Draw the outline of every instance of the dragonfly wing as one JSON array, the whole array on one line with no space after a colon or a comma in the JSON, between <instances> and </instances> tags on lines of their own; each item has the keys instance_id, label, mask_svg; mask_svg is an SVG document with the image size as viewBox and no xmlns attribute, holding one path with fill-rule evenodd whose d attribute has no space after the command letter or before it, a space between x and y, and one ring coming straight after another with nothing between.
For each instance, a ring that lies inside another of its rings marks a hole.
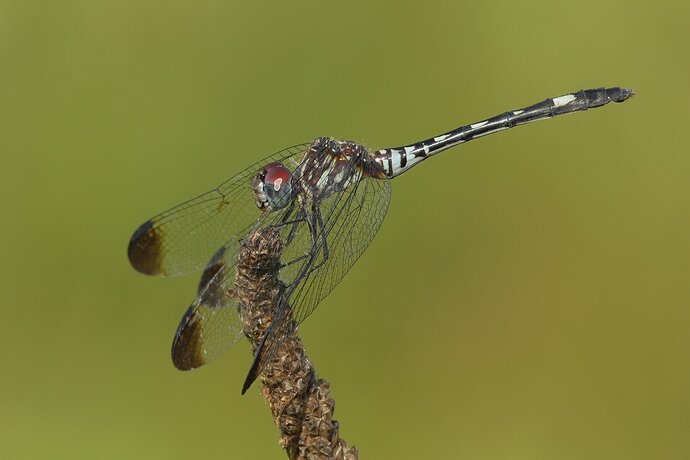
<instances>
[{"instance_id":1,"label":"dragonfly wing","mask_svg":"<svg viewBox=\"0 0 690 460\"><path fill-rule=\"evenodd\" d=\"M181 320L174 337L171 353L174 366L181 370L188 370L199 367L217 358L235 344L241 333L236 300L230 294L230 288L234 278L236 269L235 265L229 265L222 263L215 268L215 273L186 311Z\"/></svg>"},{"instance_id":2,"label":"dragonfly wing","mask_svg":"<svg viewBox=\"0 0 690 460\"><path fill-rule=\"evenodd\" d=\"M238 273L238 249L231 250L228 246L222 246L206 265L199 282L197 296L183 316L176 331L173 341L171 353L174 365L181 370L188 370L196 368L215 360L235 344L243 332L238 310L241 301L235 293ZM281 213L264 213L249 230L250 235L255 229L272 225L284 218Z\"/></svg>"},{"instance_id":3,"label":"dragonfly wing","mask_svg":"<svg viewBox=\"0 0 690 460\"><path fill-rule=\"evenodd\" d=\"M376 179L367 177L332 199L322 204L320 208L323 220L323 232L326 238L317 240L317 257L313 265L313 272L300 281L290 299L293 317L298 324L302 323L328 294L336 287L369 245L381 226L390 202L390 182L385 179Z\"/></svg>"},{"instance_id":4,"label":"dragonfly wing","mask_svg":"<svg viewBox=\"0 0 690 460\"><path fill-rule=\"evenodd\" d=\"M251 196L251 182L260 168L271 162L280 162L290 169L296 167L309 144L300 144L282 150L251 166L212 190L166 211L146 221L133 233L128 248L128 255L131 265L140 272L151 275L176 276L202 270L210 258L223 246L232 254L238 242L248 231L261 214Z\"/></svg>"},{"instance_id":5,"label":"dragonfly wing","mask_svg":"<svg viewBox=\"0 0 690 460\"><path fill-rule=\"evenodd\" d=\"M274 320L257 350L254 359L243 386L243 394L272 359L286 335L290 333L294 323L300 324L337 285L366 249L380 228L390 201L390 184L388 180L365 177L344 190L321 202L319 208L322 222L318 222L315 216L312 224L320 228L315 245L305 224L299 228L283 254L283 263L300 258L309 253L316 254L315 259L306 258L304 262L287 266L281 273L281 278L287 287L286 298L276 302L280 311L274 312Z\"/></svg>"}]
</instances>

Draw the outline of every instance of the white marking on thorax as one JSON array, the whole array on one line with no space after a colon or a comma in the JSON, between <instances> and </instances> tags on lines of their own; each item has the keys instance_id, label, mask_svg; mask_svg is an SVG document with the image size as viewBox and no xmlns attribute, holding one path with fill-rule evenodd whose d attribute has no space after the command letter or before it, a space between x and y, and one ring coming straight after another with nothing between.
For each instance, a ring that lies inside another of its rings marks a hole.
<instances>
[{"instance_id":1,"label":"white marking on thorax","mask_svg":"<svg viewBox=\"0 0 690 460\"><path fill-rule=\"evenodd\" d=\"M356 181L358 181L361 177L361 172L358 168L358 170L354 171L353 172L342 185L343 189L345 189L355 182ZM343 170L343 174L339 174L342 179L344 172Z\"/></svg>"},{"instance_id":2,"label":"white marking on thorax","mask_svg":"<svg viewBox=\"0 0 690 460\"><path fill-rule=\"evenodd\" d=\"M327 170L321 171L320 177L319 177L317 182L316 187L319 190L324 190L327 185L329 177L329 173L330 169L325 169Z\"/></svg>"}]
</instances>

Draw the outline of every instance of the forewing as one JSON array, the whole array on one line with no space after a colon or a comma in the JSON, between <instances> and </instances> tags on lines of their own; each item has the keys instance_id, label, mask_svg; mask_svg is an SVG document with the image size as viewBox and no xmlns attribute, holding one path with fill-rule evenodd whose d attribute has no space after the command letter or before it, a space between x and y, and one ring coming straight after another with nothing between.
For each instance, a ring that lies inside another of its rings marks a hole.
<instances>
[{"instance_id":1,"label":"forewing","mask_svg":"<svg viewBox=\"0 0 690 460\"><path fill-rule=\"evenodd\" d=\"M319 304L337 285L366 249L378 231L386 214L390 200L390 184L388 180L367 177L321 202L319 208L323 221L323 234L319 233L316 243L316 256L314 260L306 259L301 263L289 265L281 271L281 278L288 287L287 298L281 305L291 310L291 317L299 324L310 315ZM274 319L261 347L257 351L243 386L243 394L274 356L278 348L291 329L290 315L286 310L274 313ZM296 260L308 253L313 245L306 225L301 225L283 255L283 263Z\"/></svg>"},{"instance_id":2,"label":"forewing","mask_svg":"<svg viewBox=\"0 0 690 460\"><path fill-rule=\"evenodd\" d=\"M131 265L140 272L151 275L176 276L202 270L220 247L225 246L227 251L233 254L239 240L244 237L261 213L256 206L250 190L251 182L259 169L270 162L280 162L292 170L296 167L309 144L300 144L282 150L256 163L210 191L170 209L148 220L137 229L131 238L128 249L128 255Z\"/></svg>"},{"instance_id":3,"label":"forewing","mask_svg":"<svg viewBox=\"0 0 690 460\"><path fill-rule=\"evenodd\" d=\"M366 249L380 228L389 205L391 190L389 180L366 177L349 189L323 203L320 207L323 218L326 245L325 249L323 240L318 241L318 256L314 264L315 270L301 281L289 300L295 321L300 324L338 284ZM327 258L324 250L328 252Z\"/></svg>"}]
</instances>

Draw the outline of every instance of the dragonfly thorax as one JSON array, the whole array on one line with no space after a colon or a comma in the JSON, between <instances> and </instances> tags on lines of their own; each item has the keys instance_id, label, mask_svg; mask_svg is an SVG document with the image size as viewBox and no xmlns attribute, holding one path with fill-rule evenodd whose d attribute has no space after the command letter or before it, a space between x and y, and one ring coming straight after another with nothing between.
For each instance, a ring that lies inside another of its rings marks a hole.
<instances>
[{"instance_id":1,"label":"dragonfly thorax","mask_svg":"<svg viewBox=\"0 0 690 460\"><path fill-rule=\"evenodd\" d=\"M284 208L292 199L292 174L290 170L279 163L275 162L266 165L258 171L253 182L252 187L255 197L257 207L263 211L269 211Z\"/></svg>"},{"instance_id":2,"label":"dragonfly thorax","mask_svg":"<svg viewBox=\"0 0 690 460\"><path fill-rule=\"evenodd\" d=\"M307 151L299 166L295 171L295 183L298 195L303 195L311 200L321 201L334 193L342 191L352 184L358 182L363 176L367 175L369 162L367 150L359 144L349 141L341 141L326 137L322 137L315 140Z\"/></svg>"}]
</instances>

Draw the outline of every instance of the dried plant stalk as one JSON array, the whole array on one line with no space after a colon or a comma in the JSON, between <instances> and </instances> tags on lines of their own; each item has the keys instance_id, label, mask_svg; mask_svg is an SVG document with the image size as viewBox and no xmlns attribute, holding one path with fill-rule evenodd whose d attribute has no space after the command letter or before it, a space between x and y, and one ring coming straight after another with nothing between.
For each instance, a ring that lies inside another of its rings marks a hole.
<instances>
[{"instance_id":1,"label":"dried plant stalk","mask_svg":"<svg viewBox=\"0 0 690 460\"><path fill-rule=\"evenodd\" d=\"M280 444L286 451L290 459L337 459L357 460L358 454L356 447L347 447L345 441L339 438L339 426L333 415L335 402L330 394L329 383L322 379L317 379L315 370L306 355L301 341L296 334L296 324L290 319L289 329L290 333L278 349L274 358L267 366L261 377L262 393L268 404L280 433ZM273 228L263 228L252 232L240 248L233 292L239 300L239 312L244 335L251 341L254 352L270 324L275 301L286 286L277 277L281 263L280 259L284 245L277 230Z\"/></svg>"}]
</instances>

